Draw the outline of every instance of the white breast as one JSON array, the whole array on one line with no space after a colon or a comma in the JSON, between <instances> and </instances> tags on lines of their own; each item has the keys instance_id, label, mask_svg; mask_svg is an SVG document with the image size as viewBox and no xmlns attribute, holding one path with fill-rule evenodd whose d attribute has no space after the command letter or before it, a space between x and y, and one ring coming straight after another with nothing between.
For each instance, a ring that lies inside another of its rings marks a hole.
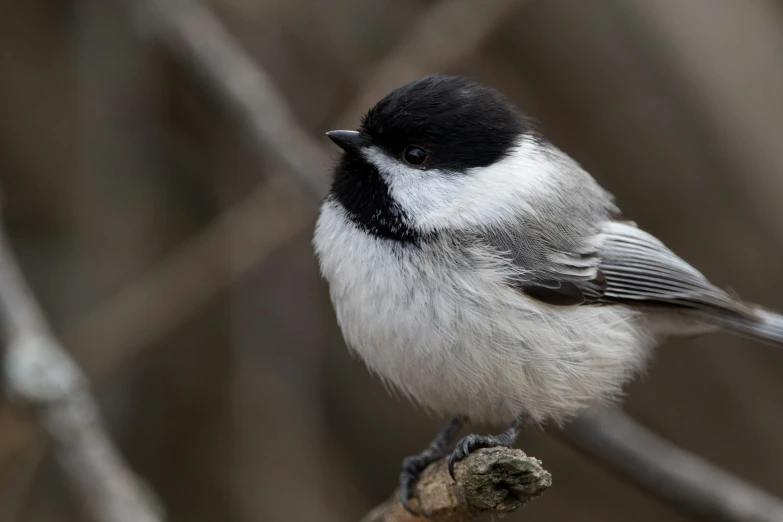
<instances>
[{"instance_id":1,"label":"white breast","mask_svg":"<svg viewBox=\"0 0 783 522\"><path fill-rule=\"evenodd\" d=\"M620 396L623 386L642 366L653 341L639 313L622 306L588 307L559 307L532 300L505 284L508 268L502 261L478 250L466 253L441 248L407 246L366 234L349 220L340 204L328 200L323 206L315 231L314 243L324 277L328 280L337 318L348 345L365 361L369 368L402 393L437 413L466 416L477 421L506 422L523 412L536 421L561 420L584 409Z\"/></svg>"}]
</instances>

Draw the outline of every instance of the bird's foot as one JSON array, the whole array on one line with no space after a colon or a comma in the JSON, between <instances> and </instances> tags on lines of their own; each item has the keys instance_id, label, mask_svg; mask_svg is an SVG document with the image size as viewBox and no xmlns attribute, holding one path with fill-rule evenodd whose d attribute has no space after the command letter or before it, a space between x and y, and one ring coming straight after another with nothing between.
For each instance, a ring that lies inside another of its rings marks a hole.
<instances>
[{"instance_id":1,"label":"bird's foot","mask_svg":"<svg viewBox=\"0 0 783 522\"><path fill-rule=\"evenodd\" d=\"M451 477L455 480L454 464L468 457L470 453L482 448L501 447L511 447L516 441L523 425L523 421L522 417L518 417L511 426L502 435L481 435L471 434L464 437L457 443L451 454L448 464L448 470Z\"/></svg>"},{"instance_id":2,"label":"bird's foot","mask_svg":"<svg viewBox=\"0 0 783 522\"><path fill-rule=\"evenodd\" d=\"M470 453L482 448L501 447L510 447L513 443L508 442L500 436L471 434L462 438L456 445L450 456L448 464L448 471L452 478L456 480L454 470L454 464L468 457Z\"/></svg>"},{"instance_id":3,"label":"bird's foot","mask_svg":"<svg viewBox=\"0 0 783 522\"><path fill-rule=\"evenodd\" d=\"M405 509L412 514L418 516L419 514L410 504L410 500L413 496L414 488L420 477L422 472L432 463L437 461L449 452L444 450L443 454L420 455L410 456L403 459L402 468L399 485L401 501Z\"/></svg>"},{"instance_id":4,"label":"bird's foot","mask_svg":"<svg viewBox=\"0 0 783 522\"><path fill-rule=\"evenodd\" d=\"M423 452L417 455L407 457L403 460L399 486L401 502L406 510L417 517L419 513L410 506L410 500L413 496L415 486L424 470L432 463L436 462L450 453L451 443L457 433L462 426L462 422L458 419L454 419L446 426Z\"/></svg>"}]
</instances>

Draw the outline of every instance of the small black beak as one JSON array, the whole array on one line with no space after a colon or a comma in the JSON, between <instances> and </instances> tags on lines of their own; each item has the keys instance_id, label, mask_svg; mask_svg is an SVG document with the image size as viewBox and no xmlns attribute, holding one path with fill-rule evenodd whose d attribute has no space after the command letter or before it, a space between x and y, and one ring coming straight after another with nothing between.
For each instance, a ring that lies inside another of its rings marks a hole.
<instances>
[{"instance_id":1,"label":"small black beak","mask_svg":"<svg viewBox=\"0 0 783 522\"><path fill-rule=\"evenodd\" d=\"M345 151L355 150L359 146L361 139L360 133L356 131L342 130L334 130L326 133L327 136L336 144Z\"/></svg>"}]
</instances>

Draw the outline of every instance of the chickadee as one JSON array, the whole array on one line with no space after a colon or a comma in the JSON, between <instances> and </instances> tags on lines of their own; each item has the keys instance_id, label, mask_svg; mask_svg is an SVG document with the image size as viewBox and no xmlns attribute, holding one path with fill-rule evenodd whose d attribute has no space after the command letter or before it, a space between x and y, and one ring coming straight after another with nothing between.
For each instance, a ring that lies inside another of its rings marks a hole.
<instances>
[{"instance_id":1,"label":"chickadee","mask_svg":"<svg viewBox=\"0 0 783 522\"><path fill-rule=\"evenodd\" d=\"M413 485L426 466L450 453L449 469L477 448L514 444L524 422L563 421L584 410L618 399L624 385L643 369L653 347L669 336L698 334L720 329L779 344L783 343L783 317L748 304L711 284L702 274L632 222L624 220L613 199L580 165L537 133L530 121L497 91L463 77L433 75L417 80L393 91L367 112L358 131L333 130L326 135L344 151L335 171L331 191L323 203L314 236L314 245L346 343L390 386L431 411L455 417L422 454L404 459L400 483L403 504L408 508ZM510 425L500 436L469 435L450 446L465 419Z\"/></svg>"}]
</instances>

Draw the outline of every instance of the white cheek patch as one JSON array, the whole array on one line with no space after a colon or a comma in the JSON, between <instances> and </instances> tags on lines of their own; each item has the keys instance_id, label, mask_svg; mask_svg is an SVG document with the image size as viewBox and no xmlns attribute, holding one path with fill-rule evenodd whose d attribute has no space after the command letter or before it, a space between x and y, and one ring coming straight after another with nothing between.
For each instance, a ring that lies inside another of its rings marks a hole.
<instances>
[{"instance_id":1,"label":"white cheek patch","mask_svg":"<svg viewBox=\"0 0 783 522\"><path fill-rule=\"evenodd\" d=\"M447 172L436 169L418 169L407 166L398 160L389 156L377 147L368 148L364 152L365 158L376 166L389 186L392 197L404 210L415 226L423 232L453 228L488 225L503 222L521 210L535 212L534 199L552 190L553 169L563 168L559 161L550 157L552 153L542 151L539 145L529 138L523 138L511 154L491 166L469 169L464 172Z\"/></svg>"},{"instance_id":2,"label":"white cheek patch","mask_svg":"<svg viewBox=\"0 0 783 522\"><path fill-rule=\"evenodd\" d=\"M404 210L407 215L420 230L427 231L422 225L426 222L428 216L441 214L457 202L457 192L464 183L459 179L459 175L449 174L434 169L424 170L410 167L391 157L376 147L370 147L363 152L365 156L378 170L388 185L392 197Z\"/></svg>"}]
</instances>

